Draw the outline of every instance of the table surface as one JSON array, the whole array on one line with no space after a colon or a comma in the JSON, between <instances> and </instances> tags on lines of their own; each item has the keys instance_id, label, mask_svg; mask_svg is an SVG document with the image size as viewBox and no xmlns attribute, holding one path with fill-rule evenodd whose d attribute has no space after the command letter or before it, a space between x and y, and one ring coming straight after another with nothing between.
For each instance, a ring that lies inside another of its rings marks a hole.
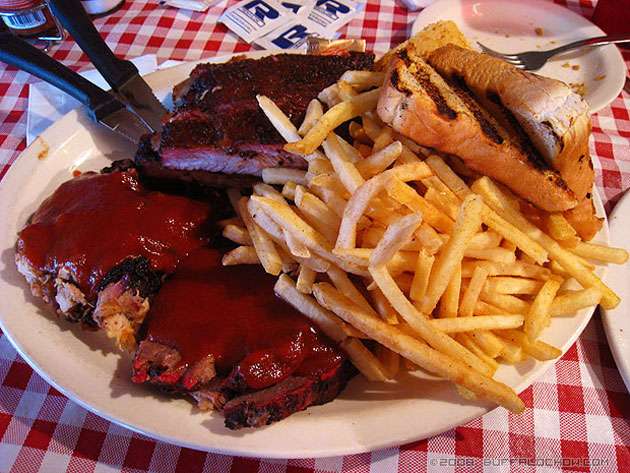
<instances>
[{"instance_id":1,"label":"table surface","mask_svg":"<svg viewBox=\"0 0 630 473\"><path fill-rule=\"evenodd\" d=\"M364 454L322 459L280 460L245 459L195 451L156 441L101 419L63 396L32 371L0 331L0 472L92 472L131 471L239 473L252 472L413 472L429 470L460 471L625 471L630 463L630 398L612 359L598 312L579 339L545 375L520 395L528 409L522 415L512 415L501 407L469 423L429 439L396 448ZM99 30L116 54L129 58L156 53L159 62L169 59L193 60L252 49L216 21L228 3L224 0L203 14L161 7L156 0L128 0L120 11L95 21ZM623 92L612 104L593 117L592 152L597 173L596 183L609 212L623 192L630 187L630 96ZM29 83L35 80L26 73L0 65L0 180L25 147L26 112ZM416 13L409 12L397 2L369 0L363 13L341 30L344 36L366 38L370 51L383 52L406 39ZM91 68L86 56L69 39L51 49L52 56L77 70ZM589 18L594 6L589 0L570 0L565 5Z\"/></svg>"}]
</instances>

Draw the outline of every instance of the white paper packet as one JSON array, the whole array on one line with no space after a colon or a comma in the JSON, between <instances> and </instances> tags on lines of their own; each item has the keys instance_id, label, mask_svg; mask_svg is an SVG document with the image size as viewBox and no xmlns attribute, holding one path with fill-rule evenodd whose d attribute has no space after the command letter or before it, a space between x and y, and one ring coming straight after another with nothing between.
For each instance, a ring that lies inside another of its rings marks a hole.
<instances>
[{"instance_id":1,"label":"white paper packet","mask_svg":"<svg viewBox=\"0 0 630 473\"><path fill-rule=\"evenodd\" d=\"M283 8L292 14L298 16L307 16L310 12L315 4L316 0L293 0L289 1L280 1Z\"/></svg>"},{"instance_id":2,"label":"white paper packet","mask_svg":"<svg viewBox=\"0 0 630 473\"><path fill-rule=\"evenodd\" d=\"M278 0L244 0L227 9L220 18L219 21L223 23L232 31L248 43L251 43L279 27L287 23L292 19L292 15L282 6Z\"/></svg>"},{"instance_id":3,"label":"white paper packet","mask_svg":"<svg viewBox=\"0 0 630 473\"><path fill-rule=\"evenodd\" d=\"M308 16L309 20L319 25L327 31L336 31L357 16L360 11L364 8L364 4L348 0L317 0L315 5Z\"/></svg>"}]
</instances>

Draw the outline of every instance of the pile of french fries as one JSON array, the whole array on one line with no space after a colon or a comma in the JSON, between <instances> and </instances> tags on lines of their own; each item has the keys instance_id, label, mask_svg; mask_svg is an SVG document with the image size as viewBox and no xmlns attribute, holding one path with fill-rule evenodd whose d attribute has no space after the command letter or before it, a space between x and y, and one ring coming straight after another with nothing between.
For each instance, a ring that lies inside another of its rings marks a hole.
<instances>
[{"instance_id":1,"label":"pile of french fries","mask_svg":"<svg viewBox=\"0 0 630 473\"><path fill-rule=\"evenodd\" d=\"M223 256L223 265L261 264L266 272L279 277L274 292L314 322L345 350L359 371L370 380L381 381L394 378L400 370L422 369L453 382L464 398L489 400L516 412L522 411L525 405L510 387L492 378L500 363L514 364L526 359L548 360L561 356L561 351L538 338L554 316L573 315L576 311L599 303L607 309L616 306L620 298L595 275L593 261L623 264L629 256L624 250L583 242L561 214L549 214L544 231L520 213L519 199L485 176L468 185L444 160L402 137L378 119L375 110L384 74L375 72L350 71L310 103L303 123L298 130L271 100L259 95L259 105L288 144L285 149L303 155L308 162L308 171L278 168L263 170L263 183L256 184L249 198L232 189L229 194L238 217L222 222L224 236L240 245ZM333 131L348 120L352 144ZM583 287L579 290L568 289L572 279ZM371 350L363 343L366 338L377 342Z\"/></svg>"}]
</instances>

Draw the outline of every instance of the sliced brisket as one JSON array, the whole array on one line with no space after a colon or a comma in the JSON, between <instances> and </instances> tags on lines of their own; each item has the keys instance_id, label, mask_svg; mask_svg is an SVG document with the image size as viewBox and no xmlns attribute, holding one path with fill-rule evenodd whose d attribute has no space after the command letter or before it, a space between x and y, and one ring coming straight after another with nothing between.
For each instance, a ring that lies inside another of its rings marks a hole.
<instances>
[{"instance_id":1,"label":"sliced brisket","mask_svg":"<svg viewBox=\"0 0 630 473\"><path fill-rule=\"evenodd\" d=\"M248 185L268 167L306 168L306 162L302 157L283 151L284 141L257 105L256 98L258 94L270 97L295 125L300 125L308 104L322 90L335 82L346 70L363 70L372 68L374 55L362 53L351 53L346 55L326 56L280 54L258 59L242 59L222 64L205 64L197 66L186 83L175 89L175 102L179 107L168 117L161 134L144 138L136 157L136 161L145 175L166 180L185 180L207 185Z\"/></svg>"}]
</instances>

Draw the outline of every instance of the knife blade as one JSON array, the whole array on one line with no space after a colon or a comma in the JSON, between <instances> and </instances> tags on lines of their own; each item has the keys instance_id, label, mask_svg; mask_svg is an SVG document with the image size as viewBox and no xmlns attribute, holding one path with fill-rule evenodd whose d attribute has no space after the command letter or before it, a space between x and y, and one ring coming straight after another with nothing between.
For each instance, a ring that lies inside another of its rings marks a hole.
<instances>
[{"instance_id":1,"label":"knife blade","mask_svg":"<svg viewBox=\"0 0 630 473\"><path fill-rule=\"evenodd\" d=\"M82 49L89 57L93 64L118 95L122 102L126 102L131 109L135 113L155 132L162 131L162 119L168 112L154 94L150 87L139 74L138 70L133 63L116 57L97 31L87 13L79 0L49 0L48 3L53 13Z\"/></svg>"},{"instance_id":2,"label":"knife blade","mask_svg":"<svg viewBox=\"0 0 630 473\"><path fill-rule=\"evenodd\" d=\"M152 131L140 118L127 109L126 105L110 93L101 89L86 79L44 53L24 40L5 32L0 34L0 60L32 74L47 82L72 96L88 108L88 112L93 120L120 134L135 144L139 142L141 136Z\"/></svg>"}]
</instances>

